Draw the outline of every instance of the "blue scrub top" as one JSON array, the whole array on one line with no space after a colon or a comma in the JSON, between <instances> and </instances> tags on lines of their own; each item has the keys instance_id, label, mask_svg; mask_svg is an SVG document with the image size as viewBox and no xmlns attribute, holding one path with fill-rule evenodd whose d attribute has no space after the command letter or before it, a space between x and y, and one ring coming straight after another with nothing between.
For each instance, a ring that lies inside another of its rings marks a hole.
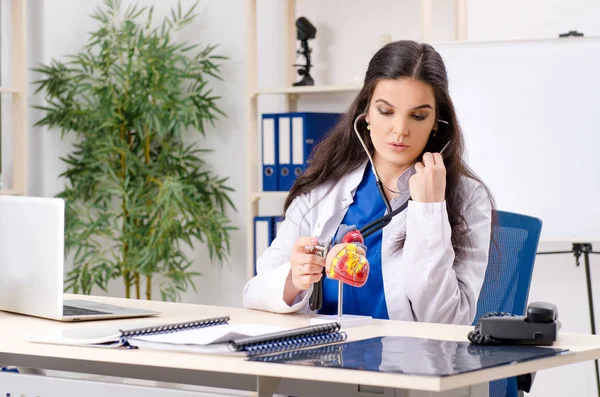
<instances>
[{"instance_id":1,"label":"blue scrub top","mask_svg":"<svg viewBox=\"0 0 600 397\"><path fill-rule=\"evenodd\" d=\"M354 287L343 283L343 313L369 316L380 319L389 319L383 285L381 261L382 229L364 239L367 250L367 257L370 267L369 277L363 287ZM375 177L369 164L366 168L363 178L355 193L353 202L348 209L342 223L346 225L354 225L359 229L372 221L382 217L386 211L386 207L377 187ZM338 288L338 281L324 277L323 286L323 304L319 314L337 314Z\"/></svg>"}]
</instances>

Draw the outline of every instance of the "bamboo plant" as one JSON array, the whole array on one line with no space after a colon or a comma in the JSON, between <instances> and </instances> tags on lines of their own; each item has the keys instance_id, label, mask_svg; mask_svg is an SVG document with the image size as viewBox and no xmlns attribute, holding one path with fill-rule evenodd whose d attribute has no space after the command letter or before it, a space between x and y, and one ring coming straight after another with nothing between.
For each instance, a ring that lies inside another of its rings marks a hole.
<instances>
[{"instance_id":1,"label":"bamboo plant","mask_svg":"<svg viewBox=\"0 0 600 397\"><path fill-rule=\"evenodd\" d=\"M212 261L221 263L229 252L231 225L225 211L235 208L229 196L232 189L227 186L227 179L215 175L202 158L208 150L185 142L184 133L194 131L204 136L207 122L214 126L217 119L225 115L218 105L219 98L210 89L211 79L221 79L220 66L227 58L215 54L216 46L173 42L173 34L194 19L197 3L184 13L180 5L159 23L153 19L153 8L130 5L123 13L121 0L106 0L92 15L98 26L90 35L88 43L81 51L61 61L54 60L35 69L43 77L34 83L45 95L44 117L36 124L61 131L61 138L73 133L76 137L73 151L63 158L67 168L61 176L65 178L65 189L58 195L66 201L65 250L74 263L65 282L65 290L89 295L95 286L106 290L111 279L122 278L127 297L141 298L144 284L146 299L152 299L152 285L159 286L162 300L178 300L182 291L194 286L194 278L200 274L190 270L192 263L183 252L184 247L205 246Z\"/></svg>"}]
</instances>

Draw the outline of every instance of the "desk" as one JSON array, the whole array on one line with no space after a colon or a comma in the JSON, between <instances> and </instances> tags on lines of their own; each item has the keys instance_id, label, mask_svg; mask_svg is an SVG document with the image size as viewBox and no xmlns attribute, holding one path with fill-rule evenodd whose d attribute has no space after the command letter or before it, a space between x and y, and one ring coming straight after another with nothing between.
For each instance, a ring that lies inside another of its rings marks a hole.
<instances>
[{"instance_id":1,"label":"desk","mask_svg":"<svg viewBox=\"0 0 600 397\"><path fill-rule=\"evenodd\" d=\"M473 395L487 392L487 382L494 380L554 367L600 358L600 336L561 333L555 346L571 349L570 354L447 377L425 377L394 374L252 362L240 357L207 355L148 350L106 349L37 344L24 341L24 335L44 332L51 328L104 326L125 320L86 322L71 324L0 312L0 363L33 368L129 378L252 391L258 391L259 396L269 396L275 393L292 393L297 396L310 395L347 396L351 394L365 396L383 395L390 396ZM163 322L179 322L214 316L231 315L231 323L261 323L291 327L307 326L310 318L303 315L282 315L236 308L155 302L99 297L85 297L66 295L66 298L91 299L108 303L159 311L162 315L152 320ZM372 325L347 329L349 341L378 336L410 336L455 341L467 341L466 336L471 327L463 326L376 320Z\"/></svg>"}]
</instances>

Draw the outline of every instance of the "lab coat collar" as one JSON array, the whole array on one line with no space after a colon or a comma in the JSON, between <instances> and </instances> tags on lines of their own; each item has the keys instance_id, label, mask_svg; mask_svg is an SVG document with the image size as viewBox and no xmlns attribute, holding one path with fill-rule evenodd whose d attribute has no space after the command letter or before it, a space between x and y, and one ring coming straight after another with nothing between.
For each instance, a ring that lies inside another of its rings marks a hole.
<instances>
[{"instance_id":1,"label":"lab coat collar","mask_svg":"<svg viewBox=\"0 0 600 397\"><path fill-rule=\"evenodd\" d=\"M409 181L412 176L416 173L415 165L412 165L399 176L397 180L397 192L400 193L393 197L390 203L393 209L395 209L399 207L410 198L410 194Z\"/></svg>"},{"instance_id":2,"label":"lab coat collar","mask_svg":"<svg viewBox=\"0 0 600 397\"><path fill-rule=\"evenodd\" d=\"M413 164L400 175L397 180L397 191L402 193L401 194L409 193L409 181L412 176L416 173L415 165Z\"/></svg>"},{"instance_id":3,"label":"lab coat collar","mask_svg":"<svg viewBox=\"0 0 600 397\"><path fill-rule=\"evenodd\" d=\"M344 179L346 179L346 190L352 197L362 180L365 172L365 167L369 164L368 160L363 162L361 166L350 172Z\"/></svg>"},{"instance_id":4,"label":"lab coat collar","mask_svg":"<svg viewBox=\"0 0 600 397\"><path fill-rule=\"evenodd\" d=\"M326 234L333 236L338 225L333 223L332 219L341 216L343 217L344 211L347 208L353 203L354 194L362 179L365 171L365 167L368 162L367 160L361 165L344 176L338 181L333 181L333 187L328 184L319 188L319 196L323 198L322 206L323 210L319 211L315 227L313 233L319 237L324 229Z\"/></svg>"}]
</instances>

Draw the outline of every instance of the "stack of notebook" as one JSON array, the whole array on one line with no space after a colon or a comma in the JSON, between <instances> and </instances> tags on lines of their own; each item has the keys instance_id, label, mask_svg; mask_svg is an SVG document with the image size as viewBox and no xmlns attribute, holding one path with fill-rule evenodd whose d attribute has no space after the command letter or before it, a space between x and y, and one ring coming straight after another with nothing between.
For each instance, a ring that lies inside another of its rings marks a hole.
<instances>
[{"instance_id":1,"label":"stack of notebook","mask_svg":"<svg viewBox=\"0 0 600 397\"><path fill-rule=\"evenodd\" d=\"M255 324L229 324L229 316L181 323L156 325L124 329L65 328L60 334L51 334L30 336L26 339L31 342L61 344L81 346L142 348L201 353L224 354L239 354L249 356L256 356L326 345L346 340L346 333L341 332L339 323L331 323L291 329Z\"/></svg>"}]
</instances>

